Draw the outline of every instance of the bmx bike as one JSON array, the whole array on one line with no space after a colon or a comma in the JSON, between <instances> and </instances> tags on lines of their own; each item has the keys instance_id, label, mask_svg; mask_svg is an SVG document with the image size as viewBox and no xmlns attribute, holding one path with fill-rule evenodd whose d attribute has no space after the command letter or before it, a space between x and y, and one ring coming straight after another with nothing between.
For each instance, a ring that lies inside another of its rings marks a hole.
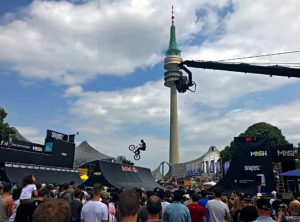
<instances>
[{"instance_id":1,"label":"bmx bike","mask_svg":"<svg viewBox=\"0 0 300 222\"><path fill-rule=\"evenodd\" d=\"M134 154L134 158L135 160L139 160L140 159L140 155L137 151L139 147L140 146L136 146L132 144L130 145L129 146L129 150L133 152Z\"/></svg>"}]
</instances>

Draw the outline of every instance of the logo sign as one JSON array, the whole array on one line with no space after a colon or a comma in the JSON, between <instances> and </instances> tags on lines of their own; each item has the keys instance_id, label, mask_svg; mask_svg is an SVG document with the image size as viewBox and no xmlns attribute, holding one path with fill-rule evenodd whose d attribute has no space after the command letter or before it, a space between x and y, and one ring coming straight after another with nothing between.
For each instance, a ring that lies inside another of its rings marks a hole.
<instances>
[{"instance_id":1,"label":"logo sign","mask_svg":"<svg viewBox=\"0 0 300 222\"><path fill-rule=\"evenodd\" d=\"M133 172L137 173L138 171L139 170L134 167L126 166L124 166L122 164L122 171Z\"/></svg>"},{"instance_id":2,"label":"logo sign","mask_svg":"<svg viewBox=\"0 0 300 222\"><path fill-rule=\"evenodd\" d=\"M267 156L267 151L250 151L250 156L252 157L253 156L258 157L262 157Z\"/></svg>"},{"instance_id":3,"label":"logo sign","mask_svg":"<svg viewBox=\"0 0 300 222\"><path fill-rule=\"evenodd\" d=\"M67 155L67 153L62 152L61 155L66 157Z\"/></svg>"},{"instance_id":4,"label":"logo sign","mask_svg":"<svg viewBox=\"0 0 300 222\"><path fill-rule=\"evenodd\" d=\"M53 142L46 142L45 145L45 153L52 153L53 151Z\"/></svg>"},{"instance_id":5,"label":"logo sign","mask_svg":"<svg viewBox=\"0 0 300 222\"><path fill-rule=\"evenodd\" d=\"M58 140L67 141L68 141L68 135L54 131L50 130L47 130L47 138L50 138Z\"/></svg>"},{"instance_id":6,"label":"logo sign","mask_svg":"<svg viewBox=\"0 0 300 222\"><path fill-rule=\"evenodd\" d=\"M280 150L282 151L278 150L277 149L277 154L278 156L289 157L294 157L294 155L295 155L293 150Z\"/></svg>"},{"instance_id":7,"label":"logo sign","mask_svg":"<svg viewBox=\"0 0 300 222\"><path fill-rule=\"evenodd\" d=\"M261 165L245 165L244 168L245 171L252 171L250 172L255 171L260 171L261 169Z\"/></svg>"},{"instance_id":8,"label":"logo sign","mask_svg":"<svg viewBox=\"0 0 300 222\"><path fill-rule=\"evenodd\" d=\"M39 152L43 152L43 151L42 147L37 146L33 146L32 149L34 151Z\"/></svg>"}]
</instances>

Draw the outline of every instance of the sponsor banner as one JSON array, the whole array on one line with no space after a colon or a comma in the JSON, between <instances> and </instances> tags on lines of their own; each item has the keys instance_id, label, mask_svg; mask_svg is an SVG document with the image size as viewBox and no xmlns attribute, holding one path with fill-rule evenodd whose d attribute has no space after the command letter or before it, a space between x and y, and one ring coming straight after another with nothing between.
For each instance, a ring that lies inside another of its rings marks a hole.
<instances>
[{"instance_id":1,"label":"sponsor banner","mask_svg":"<svg viewBox=\"0 0 300 222\"><path fill-rule=\"evenodd\" d=\"M39 153L43 153L45 149L45 146L43 145L32 143L24 141L13 139L12 140L10 144L9 141L3 141L5 140L0 141L0 146L8 149L12 149L16 150L32 152Z\"/></svg>"},{"instance_id":2,"label":"sponsor banner","mask_svg":"<svg viewBox=\"0 0 300 222\"><path fill-rule=\"evenodd\" d=\"M46 142L45 145L45 153L52 153L53 151L53 142Z\"/></svg>"},{"instance_id":3,"label":"sponsor banner","mask_svg":"<svg viewBox=\"0 0 300 222\"><path fill-rule=\"evenodd\" d=\"M65 141L67 142L68 140L68 135L54 131L48 129L47 131L47 135L46 138L49 139L53 139Z\"/></svg>"},{"instance_id":4,"label":"sponsor banner","mask_svg":"<svg viewBox=\"0 0 300 222\"><path fill-rule=\"evenodd\" d=\"M229 168L230 164L230 162L225 162L224 164L224 168L225 174L226 174Z\"/></svg>"},{"instance_id":5,"label":"sponsor banner","mask_svg":"<svg viewBox=\"0 0 300 222\"><path fill-rule=\"evenodd\" d=\"M295 154L292 143L288 145L273 145L272 148L272 158L273 162L282 162L294 160Z\"/></svg>"},{"instance_id":6,"label":"sponsor banner","mask_svg":"<svg viewBox=\"0 0 300 222\"><path fill-rule=\"evenodd\" d=\"M121 166L122 170L122 171L133 172L137 173L138 171L139 170L134 167L126 166L121 165L123 166Z\"/></svg>"},{"instance_id":7,"label":"sponsor banner","mask_svg":"<svg viewBox=\"0 0 300 222\"><path fill-rule=\"evenodd\" d=\"M228 170L225 162L224 169L226 173L225 175L217 185L225 190L229 187L234 187L235 190L241 189L245 192L251 193L255 193L257 187L256 180L257 174L261 174L265 175L267 184L266 185L267 192L270 192L275 189L275 180L272 167L272 160L271 149L269 139L267 136L259 136L255 137L234 137L234 144L235 148ZM244 186L245 183L248 186Z\"/></svg>"}]
</instances>

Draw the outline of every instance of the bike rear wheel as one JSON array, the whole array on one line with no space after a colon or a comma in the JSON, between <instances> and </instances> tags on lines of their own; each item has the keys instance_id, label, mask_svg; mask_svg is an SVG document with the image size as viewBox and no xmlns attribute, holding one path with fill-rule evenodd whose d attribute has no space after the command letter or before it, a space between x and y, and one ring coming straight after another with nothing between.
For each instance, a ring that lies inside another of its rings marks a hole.
<instances>
[{"instance_id":1,"label":"bike rear wheel","mask_svg":"<svg viewBox=\"0 0 300 222\"><path fill-rule=\"evenodd\" d=\"M135 160L139 160L140 159L140 155L139 154L135 154L134 157Z\"/></svg>"},{"instance_id":2,"label":"bike rear wheel","mask_svg":"<svg viewBox=\"0 0 300 222\"><path fill-rule=\"evenodd\" d=\"M129 145L129 149L130 151L134 151L135 149L135 145L131 144L133 145Z\"/></svg>"}]
</instances>

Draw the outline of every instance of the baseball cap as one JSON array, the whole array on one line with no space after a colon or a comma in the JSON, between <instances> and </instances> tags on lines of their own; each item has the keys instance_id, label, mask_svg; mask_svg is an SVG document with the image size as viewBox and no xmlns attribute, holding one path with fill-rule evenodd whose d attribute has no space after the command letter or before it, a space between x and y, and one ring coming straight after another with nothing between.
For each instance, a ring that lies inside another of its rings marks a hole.
<instances>
[{"instance_id":1,"label":"baseball cap","mask_svg":"<svg viewBox=\"0 0 300 222\"><path fill-rule=\"evenodd\" d=\"M276 191L272 191L271 194L274 196L276 196L277 191L276 193Z\"/></svg>"},{"instance_id":2,"label":"baseball cap","mask_svg":"<svg viewBox=\"0 0 300 222\"><path fill-rule=\"evenodd\" d=\"M102 192L101 198L104 199L109 199L109 194L106 192Z\"/></svg>"},{"instance_id":3,"label":"baseball cap","mask_svg":"<svg viewBox=\"0 0 300 222\"><path fill-rule=\"evenodd\" d=\"M252 195L250 194L245 194L243 199L246 200L252 200Z\"/></svg>"},{"instance_id":4,"label":"baseball cap","mask_svg":"<svg viewBox=\"0 0 300 222\"><path fill-rule=\"evenodd\" d=\"M262 199L258 199L257 202L257 208L263 210L267 211L271 210L271 205L269 201L267 199L261 198Z\"/></svg>"},{"instance_id":5,"label":"baseball cap","mask_svg":"<svg viewBox=\"0 0 300 222\"><path fill-rule=\"evenodd\" d=\"M165 192L161 187L157 192L157 196L162 199L165 197Z\"/></svg>"},{"instance_id":6,"label":"baseball cap","mask_svg":"<svg viewBox=\"0 0 300 222\"><path fill-rule=\"evenodd\" d=\"M263 195L261 193L256 193L258 194L255 196L260 197Z\"/></svg>"}]
</instances>

